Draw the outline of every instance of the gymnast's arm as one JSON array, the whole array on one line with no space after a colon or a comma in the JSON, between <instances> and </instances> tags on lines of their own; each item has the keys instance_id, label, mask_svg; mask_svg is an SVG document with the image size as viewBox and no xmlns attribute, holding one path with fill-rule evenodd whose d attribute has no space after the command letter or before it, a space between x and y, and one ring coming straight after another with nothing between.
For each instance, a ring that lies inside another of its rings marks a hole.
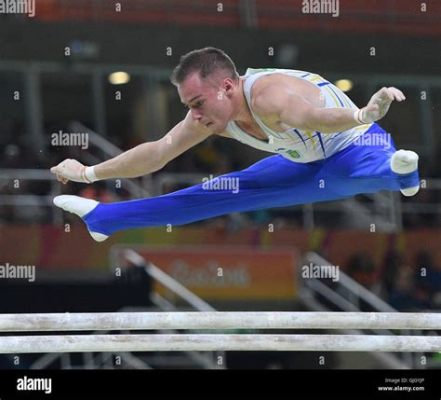
<instances>
[{"instance_id":1,"label":"gymnast's arm","mask_svg":"<svg viewBox=\"0 0 441 400\"><path fill-rule=\"evenodd\" d=\"M55 174L58 180L66 184L69 180L77 182L89 183L98 180L117 178L133 178L145 175L160 170L169 162L187 150L211 136L212 132L208 130L205 126L193 120L189 112L184 120L179 123L173 128L161 139L156 141L143 143L113 158L91 167L87 167L76 160L70 159L65 160L56 166L51 168L51 172Z\"/></svg>"},{"instance_id":2,"label":"gymnast's arm","mask_svg":"<svg viewBox=\"0 0 441 400\"><path fill-rule=\"evenodd\" d=\"M284 85L275 84L267 87L258 94L253 101L253 109L260 115L276 116L278 120L292 127L304 130L320 131L322 133L334 133L346 130L354 127L360 125L374 122L384 117L387 112L393 100L401 101L405 100L405 96L400 90L393 87L383 88L373 95L368 104L360 110L356 110L343 108L324 108L316 107L297 94L293 93L292 89Z\"/></svg>"}]
</instances>

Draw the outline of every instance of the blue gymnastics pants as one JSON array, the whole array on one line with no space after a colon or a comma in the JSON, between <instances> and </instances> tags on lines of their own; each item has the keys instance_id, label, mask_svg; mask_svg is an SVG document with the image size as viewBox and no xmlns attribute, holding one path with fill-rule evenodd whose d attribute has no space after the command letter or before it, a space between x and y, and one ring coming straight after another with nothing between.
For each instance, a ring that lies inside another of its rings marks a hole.
<instances>
[{"instance_id":1,"label":"blue gymnastics pants","mask_svg":"<svg viewBox=\"0 0 441 400\"><path fill-rule=\"evenodd\" d=\"M418 171L404 175L398 175L390 169L390 158L396 150L391 137L378 124L374 124L358 140L339 152L323 160L307 163L295 163L280 155L276 155L265 158L244 170L223 175L206 182L164 195L157 197L105 204L101 203L93 210L83 217L90 231L110 235L115 232L133 228L186 224L234 212L241 212L348 198L361 193L373 193L383 190L394 191L419 185Z\"/></svg>"}]
</instances>

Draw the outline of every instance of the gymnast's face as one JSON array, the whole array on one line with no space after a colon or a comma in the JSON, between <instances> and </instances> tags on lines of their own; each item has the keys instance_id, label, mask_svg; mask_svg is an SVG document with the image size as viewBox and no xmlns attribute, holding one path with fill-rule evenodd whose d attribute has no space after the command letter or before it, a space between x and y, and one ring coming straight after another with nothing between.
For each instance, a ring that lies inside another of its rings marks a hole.
<instances>
[{"instance_id":1,"label":"gymnast's face","mask_svg":"<svg viewBox=\"0 0 441 400\"><path fill-rule=\"evenodd\" d=\"M214 133L219 133L224 132L229 121L233 119L234 114L234 110L232 98L237 84L230 78L223 77L222 70L205 78L201 78L198 72L189 75L182 83L178 85L178 92L182 102L190 109L192 118L207 127Z\"/></svg>"}]
</instances>

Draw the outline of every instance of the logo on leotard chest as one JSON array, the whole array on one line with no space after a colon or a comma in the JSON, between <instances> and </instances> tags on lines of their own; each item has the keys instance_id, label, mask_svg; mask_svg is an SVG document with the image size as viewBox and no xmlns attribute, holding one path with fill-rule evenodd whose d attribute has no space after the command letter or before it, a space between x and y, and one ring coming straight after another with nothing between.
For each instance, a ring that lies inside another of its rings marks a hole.
<instances>
[{"instance_id":1,"label":"logo on leotard chest","mask_svg":"<svg viewBox=\"0 0 441 400\"><path fill-rule=\"evenodd\" d=\"M298 151L294 150L290 150L286 152L291 158L297 159L301 157L300 153Z\"/></svg>"},{"instance_id":2,"label":"logo on leotard chest","mask_svg":"<svg viewBox=\"0 0 441 400\"><path fill-rule=\"evenodd\" d=\"M296 158L294 159L301 158L301 156L299 152L295 150L288 150L287 152L286 148L276 148L275 151L278 152L284 151L292 158Z\"/></svg>"}]
</instances>

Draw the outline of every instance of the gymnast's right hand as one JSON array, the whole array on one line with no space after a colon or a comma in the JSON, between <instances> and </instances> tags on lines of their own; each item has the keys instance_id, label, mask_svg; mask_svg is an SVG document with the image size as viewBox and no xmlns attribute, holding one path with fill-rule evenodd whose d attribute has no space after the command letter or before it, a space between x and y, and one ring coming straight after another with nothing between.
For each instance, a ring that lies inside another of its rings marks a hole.
<instances>
[{"instance_id":1,"label":"gymnast's right hand","mask_svg":"<svg viewBox=\"0 0 441 400\"><path fill-rule=\"evenodd\" d=\"M57 176L57 180L65 184L69 181L85 183L91 183L86 179L85 172L86 166L85 166L76 160L72 159L67 159L50 169L51 172Z\"/></svg>"},{"instance_id":2,"label":"gymnast's right hand","mask_svg":"<svg viewBox=\"0 0 441 400\"><path fill-rule=\"evenodd\" d=\"M384 87L381 89L372 96L367 106L361 109L361 120L365 123L371 123L377 121L385 116L388 111L391 104L394 100L400 102L406 100L405 96L402 91L394 87Z\"/></svg>"}]
</instances>

